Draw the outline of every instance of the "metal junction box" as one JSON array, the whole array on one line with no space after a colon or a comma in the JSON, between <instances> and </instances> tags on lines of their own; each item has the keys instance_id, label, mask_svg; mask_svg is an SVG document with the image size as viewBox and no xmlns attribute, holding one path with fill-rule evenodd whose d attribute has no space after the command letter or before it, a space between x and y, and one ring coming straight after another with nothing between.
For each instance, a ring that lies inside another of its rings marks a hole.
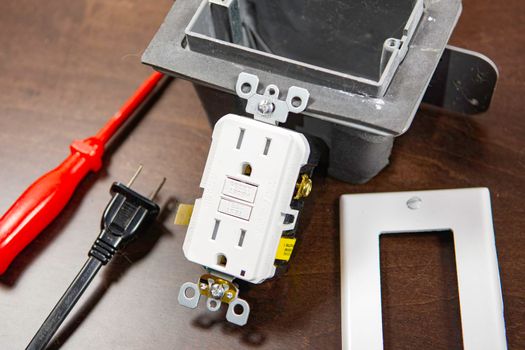
<instances>
[{"instance_id":1,"label":"metal junction box","mask_svg":"<svg viewBox=\"0 0 525 350\"><path fill-rule=\"evenodd\" d=\"M177 0L143 56L143 62L164 73L193 81L213 125L220 116L230 113L243 114L246 102L236 96L235 89L240 72L258 76L262 89L271 84L278 86L284 97L289 88L295 86L308 90L310 97L306 110L301 114L290 117L284 126L302 132L308 137L313 149L326 156L329 174L344 181L359 183L369 180L387 165L394 139L408 129L421 101L464 114L480 113L488 109L497 78L497 70L490 60L479 54L447 45L462 9L460 0L377 0L371 1L335 0Z\"/></svg>"}]
</instances>

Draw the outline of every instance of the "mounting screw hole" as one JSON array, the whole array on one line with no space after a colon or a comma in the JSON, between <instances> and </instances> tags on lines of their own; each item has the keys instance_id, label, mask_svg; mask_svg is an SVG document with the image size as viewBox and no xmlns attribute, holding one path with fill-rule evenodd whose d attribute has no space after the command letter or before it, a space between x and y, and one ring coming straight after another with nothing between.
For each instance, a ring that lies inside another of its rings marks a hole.
<instances>
[{"instance_id":1,"label":"mounting screw hole","mask_svg":"<svg viewBox=\"0 0 525 350\"><path fill-rule=\"evenodd\" d=\"M252 88L251 84L250 84L246 82L241 85L241 91L246 94L250 93L252 89Z\"/></svg>"},{"instance_id":2,"label":"mounting screw hole","mask_svg":"<svg viewBox=\"0 0 525 350\"><path fill-rule=\"evenodd\" d=\"M269 91L270 96L271 94L272 96L276 94L276 90L273 88L269 88L268 93Z\"/></svg>"},{"instance_id":3,"label":"mounting screw hole","mask_svg":"<svg viewBox=\"0 0 525 350\"><path fill-rule=\"evenodd\" d=\"M240 304L236 304L233 309L233 312L237 315L242 315L244 312L244 307Z\"/></svg>"},{"instance_id":4,"label":"mounting screw hole","mask_svg":"<svg viewBox=\"0 0 525 350\"><path fill-rule=\"evenodd\" d=\"M210 300L210 305L212 308L216 308L217 306L217 301L213 300Z\"/></svg>"},{"instance_id":5,"label":"mounting screw hole","mask_svg":"<svg viewBox=\"0 0 525 350\"><path fill-rule=\"evenodd\" d=\"M185 289L184 294L186 298L191 299L195 296L195 290L193 288L189 287Z\"/></svg>"},{"instance_id":6,"label":"mounting screw hole","mask_svg":"<svg viewBox=\"0 0 525 350\"><path fill-rule=\"evenodd\" d=\"M422 203L422 202L421 198L417 197L412 197L406 203L408 208L412 210L416 210L419 209Z\"/></svg>"},{"instance_id":7,"label":"mounting screw hole","mask_svg":"<svg viewBox=\"0 0 525 350\"><path fill-rule=\"evenodd\" d=\"M302 103L302 99L300 97L296 96L292 98L291 102L292 106L296 108L300 107Z\"/></svg>"}]
</instances>

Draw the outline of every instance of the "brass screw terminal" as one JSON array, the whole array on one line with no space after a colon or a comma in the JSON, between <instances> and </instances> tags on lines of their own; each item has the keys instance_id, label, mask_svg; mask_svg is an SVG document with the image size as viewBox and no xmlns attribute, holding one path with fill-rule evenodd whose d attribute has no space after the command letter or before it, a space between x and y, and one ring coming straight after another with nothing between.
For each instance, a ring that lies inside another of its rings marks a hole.
<instances>
[{"instance_id":1,"label":"brass screw terminal","mask_svg":"<svg viewBox=\"0 0 525 350\"><path fill-rule=\"evenodd\" d=\"M301 180L296 185L296 194L294 198L295 200L299 200L299 199L308 197L310 195L312 188L312 181L307 174L302 174L301 176Z\"/></svg>"}]
</instances>

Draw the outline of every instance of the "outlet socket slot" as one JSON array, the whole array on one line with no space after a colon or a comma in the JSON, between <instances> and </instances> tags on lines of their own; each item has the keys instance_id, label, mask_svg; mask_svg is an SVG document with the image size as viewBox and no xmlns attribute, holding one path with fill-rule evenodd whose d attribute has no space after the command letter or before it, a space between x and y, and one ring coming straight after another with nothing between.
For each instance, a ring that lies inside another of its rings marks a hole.
<instances>
[{"instance_id":1,"label":"outlet socket slot","mask_svg":"<svg viewBox=\"0 0 525 350\"><path fill-rule=\"evenodd\" d=\"M217 257L217 265L222 267L226 267L227 261L227 257L223 254L218 254Z\"/></svg>"},{"instance_id":2,"label":"outlet socket slot","mask_svg":"<svg viewBox=\"0 0 525 350\"><path fill-rule=\"evenodd\" d=\"M218 232L218 231L220 224L220 220L216 219L215 218L215 222L213 230L211 239L214 240L216 240Z\"/></svg>"},{"instance_id":3,"label":"outlet socket slot","mask_svg":"<svg viewBox=\"0 0 525 350\"><path fill-rule=\"evenodd\" d=\"M263 155L267 156L270 148L271 142L272 141L271 138L266 138L265 149L264 147Z\"/></svg>"},{"instance_id":4,"label":"outlet socket slot","mask_svg":"<svg viewBox=\"0 0 525 350\"><path fill-rule=\"evenodd\" d=\"M242 174L246 176L251 176L252 172L252 167L250 163L246 162L242 164Z\"/></svg>"},{"instance_id":5,"label":"outlet socket slot","mask_svg":"<svg viewBox=\"0 0 525 350\"><path fill-rule=\"evenodd\" d=\"M240 128L239 135L237 140L236 149L239 150L241 149L242 144L245 132L245 130L244 128Z\"/></svg>"},{"instance_id":6,"label":"outlet socket slot","mask_svg":"<svg viewBox=\"0 0 525 350\"><path fill-rule=\"evenodd\" d=\"M246 234L246 230L242 229L241 228L241 232L240 234L238 243L238 247L242 247L245 239Z\"/></svg>"}]
</instances>

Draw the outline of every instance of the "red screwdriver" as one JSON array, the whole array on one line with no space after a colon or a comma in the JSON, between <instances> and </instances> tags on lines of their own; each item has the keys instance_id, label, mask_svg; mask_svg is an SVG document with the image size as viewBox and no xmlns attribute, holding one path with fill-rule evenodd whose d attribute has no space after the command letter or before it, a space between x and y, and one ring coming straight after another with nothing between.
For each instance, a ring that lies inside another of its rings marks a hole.
<instances>
[{"instance_id":1,"label":"red screwdriver","mask_svg":"<svg viewBox=\"0 0 525 350\"><path fill-rule=\"evenodd\" d=\"M44 175L34 182L16 201L0 219L0 274L4 273L14 258L49 224L54 220L68 202L79 183L90 171L98 172L102 165L102 158L106 144L119 128L137 109L150 94L163 76L161 73L156 72L147 78L133 95L96 135L83 140L74 141L70 146L71 153L58 167Z\"/></svg>"}]
</instances>

